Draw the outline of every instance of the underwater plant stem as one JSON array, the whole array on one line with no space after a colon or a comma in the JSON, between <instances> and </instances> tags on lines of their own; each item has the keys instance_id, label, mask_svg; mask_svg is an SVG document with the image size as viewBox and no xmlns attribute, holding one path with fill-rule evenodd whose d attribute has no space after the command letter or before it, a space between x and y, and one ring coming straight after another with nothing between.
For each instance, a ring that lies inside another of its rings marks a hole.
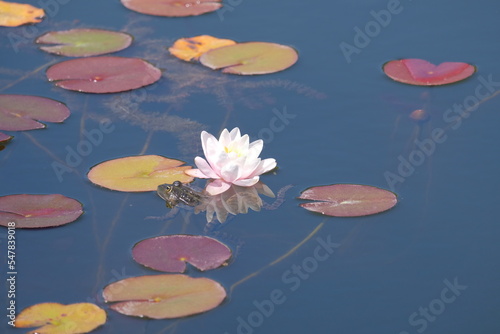
<instances>
[{"instance_id":1,"label":"underwater plant stem","mask_svg":"<svg viewBox=\"0 0 500 334\"><path fill-rule=\"evenodd\" d=\"M27 73L16 80L3 87L0 88L0 92L12 87L22 81L37 73L41 70L57 62L57 60L55 59L53 60L40 66L32 71Z\"/></svg>"}]
</instances>

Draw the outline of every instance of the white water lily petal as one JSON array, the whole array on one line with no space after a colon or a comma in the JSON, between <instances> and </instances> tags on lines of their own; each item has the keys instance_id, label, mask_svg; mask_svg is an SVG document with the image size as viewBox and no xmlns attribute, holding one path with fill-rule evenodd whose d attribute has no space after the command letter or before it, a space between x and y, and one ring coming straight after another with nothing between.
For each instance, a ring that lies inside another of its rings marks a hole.
<instances>
[{"instance_id":1,"label":"white water lily petal","mask_svg":"<svg viewBox=\"0 0 500 334\"><path fill-rule=\"evenodd\" d=\"M205 176L205 178L219 178L219 176L211 167L206 160L200 157L196 157L195 159L195 163L198 168Z\"/></svg>"},{"instance_id":2,"label":"white water lily petal","mask_svg":"<svg viewBox=\"0 0 500 334\"><path fill-rule=\"evenodd\" d=\"M267 158L269 159L262 160L259 165L252 174L251 176L253 176L260 175L269 171L275 168L277 164L275 159L271 158Z\"/></svg>"},{"instance_id":3,"label":"white water lily petal","mask_svg":"<svg viewBox=\"0 0 500 334\"><path fill-rule=\"evenodd\" d=\"M254 176L254 177L247 179L238 180L232 183L239 186L247 187L255 185L259 180L259 176Z\"/></svg>"},{"instance_id":4,"label":"white water lily petal","mask_svg":"<svg viewBox=\"0 0 500 334\"><path fill-rule=\"evenodd\" d=\"M185 171L185 173L188 175L199 178L208 178L201 170L197 169L190 169Z\"/></svg>"},{"instance_id":5,"label":"white water lily petal","mask_svg":"<svg viewBox=\"0 0 500 334\"><path fill-rule=\"evenodd\" d=\"M230 184L227 183L219 179L218 179L209 183L206 187L206 191L211 195L216 195L220 194L224 192L230 188Z\"/></svg>"}]
</instances>

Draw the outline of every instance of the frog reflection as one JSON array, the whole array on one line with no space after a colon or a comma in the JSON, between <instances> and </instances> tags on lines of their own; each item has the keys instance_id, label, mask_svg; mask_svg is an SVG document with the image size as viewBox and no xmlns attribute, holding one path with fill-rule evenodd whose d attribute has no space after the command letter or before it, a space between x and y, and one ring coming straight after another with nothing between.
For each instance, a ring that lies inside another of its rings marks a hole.
<instances>
[{"instance_id":1,"label":"frog reflection","mask_svg":"<svg viewBox=\"0 0 500 334\"><path fill-rule=\"evenodd\" d=\"M184 204L192 207L196 206L200 203L203 198L203 194L194 190L187 186L182 184L180 181L176 181L171 184L163 184L158 186L157 190L157 194L163 199L164 199L168 208L173 208L179 204Z\"/></svg>"}]
</instances>

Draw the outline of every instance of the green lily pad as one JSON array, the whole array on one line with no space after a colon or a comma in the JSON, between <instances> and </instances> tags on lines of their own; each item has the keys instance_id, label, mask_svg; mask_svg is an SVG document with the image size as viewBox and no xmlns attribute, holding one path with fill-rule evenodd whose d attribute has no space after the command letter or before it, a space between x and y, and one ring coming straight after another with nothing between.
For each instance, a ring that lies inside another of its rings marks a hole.
<instances>
[{"instance_id":1,"label":"green lily pad","mask_svg":"<svg viewBox=\"0 0 500 334\"><path fill-rule=\"evenodd\" d=\"M208 278L193 278L182 274L170 275L163 275L141 276L124 279L106 286L103 292L103 297L106 302L116 302L109 307L120 313L131 316L146 317L156 319L168 319L189 316L210 310L218 306L226 297L225 289L218 283Z\"/></svg>"},{"instance_id":2,"label":"green lily pad","mask_svg":"<svg viewBox=\"0 0 500 334\"><path fill-rule=\"evenodd\" d=\"M71 57L83 57L94 56L119 51L128 47L132 42L132 36L126 33L97 29L73 29L64 31L55 31L49 32L37 38L36 44L57 44L49 46L41 46L40 49L47 52L59 55Z\"/></svg>"},{"instance_id":3,"label":"green lily pad","mask_svg":"<svg viewBox=\"0 0 500 334\"><path fill-rule=\"evenodd\" d=\"M215 11L222 7L221 0L197 0L195 1L191 0L121 0L121 2L126 8L144 14L159 16L174 17L195 16Z\"/></svg>"},{"instance_id":4,"label":"green lily pad","mask_svg":"<svg viewBox=\"0 0 500 334\"><path fill-rule=\"evenodd\" d=\"M249 42L245 43L240 43L211 50L203 54L200 58L200 63L212 69L223 69L222 72L227 73L245 75L268 74L284 70L295 64L298 59L298 54L294 49L288 46L273 43L261 42Z\"/></svg>"}]
</instances>

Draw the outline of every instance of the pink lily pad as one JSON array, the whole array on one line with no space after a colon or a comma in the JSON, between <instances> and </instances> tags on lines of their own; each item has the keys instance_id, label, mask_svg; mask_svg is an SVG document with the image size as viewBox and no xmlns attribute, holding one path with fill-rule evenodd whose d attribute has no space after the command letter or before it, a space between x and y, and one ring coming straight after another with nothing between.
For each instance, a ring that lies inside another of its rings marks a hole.
<instances>
[{"instance_id":1,"label":"pink lily pad","mask_svg":"<svg viewBox=\"0 0 500 334\"><path fill-rule=\"evenodd\" d=\"M372 186L351 184L334 184L334 185L311 187L302 192L299 199L313 200L318 202L301 203L300 206L308 210L330 216L345 217L352 217L369 215L379 213L388 210L397 204L397 198L395 194L389 191Z\"/></svg>"},{"instance_id":2,"label":"pink lily pad","mask_svg":"<svg viewBox=\"0 0 500 334\"><path fill-rule=\"evenodd\" d=\"M181 273L186 271L186 261L201 271L213 269L224 265L231 256L231 251L227 246L212 238L203 236L191 235L171 235L167 236L161 236L142 240L133 247L132 254L135 261L145 266L156 270L168 272L177 272Z\"/></svg>"},{"instance_id":3,"label":"pink lily pad","mask_svg":"<svg viewBox=\"0 0 500 334\"><path fill-rule=\"evenodd\" d=\"M159 16L174 17L195 16L215 11L223 6L222 5L221 0L121 0L121 2L126 8L144 14Z\"/></svg>"},{"instance_id":4,"label":"pink lily pad","mask_svg":"<svg viewBox=\"0 0 500 334\"><path fill-rule=\"evenodd\" d=\"M64 31L55 31L49 32L37 38L36 44L57 44L48 46L41 46L40 49L47 52L59 55L71 57L84 57L100 55L118 51L127 48L132 42L132 36L126 33L97 29L73 29Z\"/></svg>"},{"instance_id":5,"label":"pink lily pad","mask_svg":"<svg viewBox=\"0 0 500 334\"><path fill-rule=\"evenodd\" d=\"M0 130L13 131L17 131L37 129L46 127L45 125L35 120L50 122L62 122L70 115L70 111L63 103L50 99L42 97L25 95L0 95Z\"/></svg>"},{"instance_id":6,"label":"pink lily pad","mask_svg":"<svg viewBox=\"0 0 500 334\"><path fill-rule=\"evenodd\" d=\"M81 58L60 62L48 68L46 74L49 81L54 81L57 86L65 89L89 93L112 93L125 91L134 89L149 85L159 80L161 76L161 71L157 68L142 59L136 58L131 58L107 56L102 56L98 57Z\"/></svg>"},{"instance_id":7,"label":"pink lily pad","mask_svg":"<svg viewBox=\"0 0 500 334\"><path fill-rule=\"evenodd\" d=\"M13 137L0 132L0 143L6 142L12 139Z\"/></svg>"},{"instance_id":8,"label":"pink lily pad","mask_svg":"<svg viewBox=\"0 0 500 334\"><path fill-rule=\"evenodd\" d=\"M225 290L219 283L207 278L194 278L180 274L165 274L161 275L143 276L129 278L115 282L105 287L103 291L103 297L106 302L116 302L109 307L120 313L131 316L146 317L156 319L168 319L188 316L208 311L220 305L226 296Z\"/></svg>"},{"instance_id":9,"label":"pink lily pad","mask_svg":"<svg viewBox=\"0 0 500 334\"><path fill-rule=\"evenodd\" d=\"M42 195L21 194L19 195L10 195L0 197L0 226L9 226L9 223L14 222L16 228L41 228L58 226L66 224L74 221L83 213L82 204L74 199L58 194Z\"/></svg>"},{"instance_id":10,"label":"pink lily pad","mask_svg":"<svg viewBox=\"0 0 500 334\"><path fill-rule=\"evenodd\" d=\"M200 58L200 63L212 69L223 69L222 72L227 73L245 75L268 74L284 70L295 64L298 59L298 53L291 47L274 43L260 42L248 42L217 48L209 51L203 54Z\"/></svg>"},{"instance_id":11,"label":"pink lily pad","mask_svg":"<svg viewBox=\"0 0 500 334\"><path fill-rule=\"evenodd\" d=\"M396 81L408 84L415 85L434 86L454 83L465 79L471 76L476 70L475 66L466 63L458 62L445 62L438 65L433 64L421 59L403 59L390 61L384 64L383 67L384 72L392 79Z\"/></svg>"}]
</instances>

